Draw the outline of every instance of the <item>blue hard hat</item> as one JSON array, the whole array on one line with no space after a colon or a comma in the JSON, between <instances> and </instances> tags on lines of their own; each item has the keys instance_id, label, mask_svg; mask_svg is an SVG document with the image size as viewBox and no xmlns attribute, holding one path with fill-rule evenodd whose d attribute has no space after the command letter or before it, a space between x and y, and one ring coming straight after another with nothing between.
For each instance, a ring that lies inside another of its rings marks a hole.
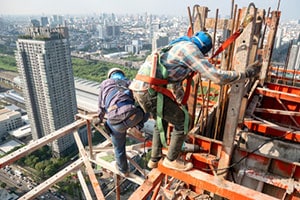
<instances>
[{"instance_id":1,"label":"blue hard hat","mask_svg":"<svg viewBox=\"0 0 300 200\"><path fill-rule=\"evenodd\" d=\"M108 74L108 78L115 79L115 80L122 79L120 80L125 80L126 78L124 71L119 68L113 68L109 70Z\"/></svg>"},{"instance_id":2,"label":"blue hard hat","mask_svg":"<svg viewBox=\"0 0 300 200\"><path fill-rule=\"evenodd\" d=\"M210 50L212 47L212 40L211 36L208 33L201 31L199 32L198 32L193 36L192 36L191 40L194 44L198 45L197 46L203 54L205 54L210 51Z\"/></svg>"},{"instance_id":3,"label":"blue hard hat","mask_svg":"<svg viewBox=\"0 0 300 200\"><path fill-rule=\"evenodd\" d=\"M113 72L115 73L111 74L110 78L116 80L125 80L126 79L125 75L121 72Z\"/></svg>"}]
</instances>

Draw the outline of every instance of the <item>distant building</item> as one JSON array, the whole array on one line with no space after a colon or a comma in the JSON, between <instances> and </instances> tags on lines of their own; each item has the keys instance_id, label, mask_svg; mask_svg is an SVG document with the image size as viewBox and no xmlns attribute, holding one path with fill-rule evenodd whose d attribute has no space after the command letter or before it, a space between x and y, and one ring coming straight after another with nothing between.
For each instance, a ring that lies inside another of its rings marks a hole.
<instances>
[{"instance_id":1,"label":"distant building","mask_svg":"<svg viewBox=\"0 0 300 200\"><path fill-rule=\"evenodd\" d=\"M288 62L287 68L290 69L294 70L294 69L298 70L299 68L299 61L300 63L299 59L300 55L299 57L300 51L300 46L299 44L296 44L292 45L292 46L290 50Z\"/></svg>"},{"instance_id":2,"label":"distant building","mask_svg":"<svg viewBox=\"0 0 300 200\"><path fill-rule=\"evenodd\" d=\"M40 22L38 20L34 19L32 19L31 22L32 26L37 27L41 26L40 25Z\"/></svg>"},{"instance_id":3,"label":"distant building","mask_svg":"<svg viewBox=\"0 0 300 200\"><path fill-rule=\"evenodd\" d=\"M169 38L166 33L164 33L158 32L160 33L156 33L155 32L154 37L152 41L152 50L154 50L158 48L162 47L168 44L169 42Z\"/></svg>"},{"instance_id":4,"label":"distant building","mask_svg":"<svg viewBox=\"0 0 300 200\"><path fill-rule=\"evenodd\" d=\"M139 40L132 40L132 44L128 45L125 45L125 51L132 54L138 54L140 55L142 51L143 48L147 46L147 44L144 44L143 41ZM149 50L151 48L151 44L150 46Z\"/></svg>"},{"instance_id":5,"label":"distant building","mask_svg":"<svg viewBox=\"0 0 300 200\"><path fill-rule=\"evenodd\" d=\"M25 125L17 129L10 131L9 130L9 134L15 138L21 139L25 137L29 136L33 133L31 133L31 129L30 124L26 124L28 125Z\"/></svg>"},{"instance_id":6,"label":"distant building","mask_svg":"<svg viewBox=\"0 0 300 200\"><path fill-rule=\"evenodd\" d=\"M134 51L132 53L136 54L140 54L139 53L142 48L142 44L140 40L132 40L132 44L133 48Z\"/></svg>"},{"instance_id":7,"label":"distant building","mask_svg":"<svg viewBox=\"0 0 300 200\"><path fill-rule=\"evenodd\" d=\"M281 28L279 28L277 32L275 42L276 40L275 44L275 48L279 48L281 46L283 33L283 29Z\"/></svg>"},{"instance_id":8,"label":"distant building","mask_svg":"<svg viewBox=\"0 0 300 200\"><path fill-rule=\"evenodd\" d=\"M116 38L120 36L121 32L121 27L118 25L114 25L110 24L107 20L104 20L104 23L97 26L97 29L99 33L99 38L103 40L107 39Z\"/></svg>"},{"instance_id":9,"label":"distant building","mask_svg":"<svg viewBox=\"0 0 300 200\"><path fill-rule=\"evenodd\" d=\"M5 108L0 110L0 137L3 137L9 131L16 129L22 126L22 124L21 113L19 112L10 110Z\"/></svg>"},{"instance_id":10,"label":"distant building","mask_svg":"<svg viewBox=\"0 0 300 200\"><path fill-rule=\"evenodd\" d=\"M298 42L297 47L298 45L298 50L295 62L295 68L296 70L300 70L300 42Z\"/></svg>"},{"instance_id":11,"label":"distant building","mask_svg":"<svg viewBox=\"0 0 300 200\"><path fill-rule=\"evenodd\" d=\"M115 38L120 36L120 26L114 25L108 25L105 27L106 33L105 35L110 38Z\"/></svg>"},{"instance_id":12,"label":"distant building","mask_svg":"<svg viewBox=\"0 0 300 200\"><path fill-rule=\"evenodd\" d=\"M17 147L24 145L23 143L19 143L21 142L13 139L12 139L8 141L5 141L7 142L1 144L0 147L0 153L7 153L11 151Z\"/></svg>"},{"instance_id":13,"label":"distant building","mask_svg":"<svg viewBox=\"0 0 300 200\"><path fill-rule=\"evenodd\" d=\"M45 27L49 26L49 24L48 17L41 17L41 26Z\"/></svg>"},{"instance_id":14,"label":"distant building","mask_svg":"<svg viewBox=\"0 0 300 200\"><path fill-rule=\"evenodd\" d=\"M42 27L36 28L28 28L27 35L20 37L17 41L16 59L23 87L23 91L28 117L31 125L32 137L34 141L61 128L75 121L74 116L77 112L77 107L70 51L70 47L68 33L68 29L64 27L50 29L49 27ZM51 145L54 156L58 157L74 151L75 146L74 139L72 134L67 134L66 136L54 141Z\"/></svg>"},{"instance_id":15,"label":"distant building","mask_svg":"<svg viewBox=\"0 0 300 200\"><path fill-rule=\"evenodd\" d=\"M105 26L103 25L98 25L97 27L99 34L99 39L100 39L104 40L106 37Z\"/></svg>"}]
</instances>

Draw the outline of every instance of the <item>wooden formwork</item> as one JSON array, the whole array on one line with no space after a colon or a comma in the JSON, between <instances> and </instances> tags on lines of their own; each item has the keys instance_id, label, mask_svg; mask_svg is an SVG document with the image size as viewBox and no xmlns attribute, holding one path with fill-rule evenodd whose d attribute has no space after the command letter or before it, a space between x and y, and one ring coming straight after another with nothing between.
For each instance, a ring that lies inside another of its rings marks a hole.
<instances>
[{"instance_id":1,"label":"wooden formwork","mask_svg":"<svg viewBox=\"0 0 300 200\"><path fill-rule=\"evenodd\" d=\"M215 19L207 18L208 7L193 7L197 14L191 18L194 32L201 30L216 29L221 27L231 33L237 29L247 13L253 15L253 20L244 28L242 33L232 46L221 56L221 60L217 66L223 69L232 69L243 72L244 68L258 59L262 62L262 71L258 80L250 80L234 84L230 87L217 86L218 102L209 101L207 97L213 96L209 88L206 95L199 91L203 87L210 88L212 83L201 81L201 77L196 77L194 81L199 85L193 87L189 104L189 110L196 121L195 108L200 105L207 108L217 105L217 110L213 125L216 137L203 137L202 122L205 122L205 113L190 132L189 137L194 144L200 146L201 151L185 154L183 158L188 159L194 163L194 169L188 172L180 172L168 169L159 164L158 170L154 170L156 175L147 179L143 185L132 195L131 199L139 198L144 199L152 195L152 199L168 198L172 199L179 196L183 199L212 198L224 197L228 199L299 199L299 160L292 160L283 155L268 154L264 149L270 145L281 152L288 148L298 152L299 136L298 130L299 116L299 102L298 90L267 83L268 73L274 41L280 16L280 11L267 12L257 9L253 4L246 8L237 10L234 6L232 19ZM262 120L263 116L285 121L294 128L268 123ZM256 102L258 97L263 96L265 103L271 107L266 107ZM260 141L255 148L249 144L254 138ZM272 108L272 103L270 97L278 103L277 108ZM289 142L297 143L289 146ZM158 184L161 189L157 191ZM172 182L175 182L172 189ZM179 180L180 184L174 180ZM261 35L267 33L267 36Z\"/></svg>"}]
</instances>

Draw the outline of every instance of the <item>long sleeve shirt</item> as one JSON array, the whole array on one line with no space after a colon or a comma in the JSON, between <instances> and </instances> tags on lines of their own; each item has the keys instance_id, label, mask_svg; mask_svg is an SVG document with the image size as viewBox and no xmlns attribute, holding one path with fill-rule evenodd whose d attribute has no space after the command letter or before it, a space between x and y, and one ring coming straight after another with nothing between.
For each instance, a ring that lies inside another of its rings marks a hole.
<instances>
[{"instance_id":1,"label":"long sleeve shirt","mask_svg":"<svg viewBox=\"0 0 300 200\"><path fill-rule=\"evenodd\" d=\"M244 76L243 74L235 71L226 71L216 68L211 64L208 61L201 52L196 45L191 42L187 41L182 41L175 44L167 51L160 54L160 60L161 64L165 67L168 73L167 79L169 83L177 83L182 81L193 71L200 73L202 78L210 79L214 83L222 85L232 83L240 79ZM153 58L153 54L148 56L145 62L141 66L137 74L145 75L149 76L151 71ZM149 88L149 84L141 80L134 79L131 84L129 88L135 91L144 91ZM157 66L156 78L162 78L162 74Z\"/></svg>"},{"instance_id":2,"label":"long sleeve shirt","mask_svg":"<svg viewBox=\"0 0 300 200\"><path fill-rule=\"evenodd\" d=\"M118 104L116 103L127 101L130 96L125 92L117 92L112 96L109 98L111 92L119 87L124 87L122 88L127 89L131 81L127 80L120 80L106 79L100 84L98 100L98 115L101 121L104 117L107 111L106 112L107 107L114 105ZM108 118L109 118L118 114L122 113L130 106L131 107L132 105L128 105L128 106L123 106L123 107L116 110L115 109L113 113L108 113ZM133 102L134 101L132 96L131 98Z\"/></svg>"}]
</instances>

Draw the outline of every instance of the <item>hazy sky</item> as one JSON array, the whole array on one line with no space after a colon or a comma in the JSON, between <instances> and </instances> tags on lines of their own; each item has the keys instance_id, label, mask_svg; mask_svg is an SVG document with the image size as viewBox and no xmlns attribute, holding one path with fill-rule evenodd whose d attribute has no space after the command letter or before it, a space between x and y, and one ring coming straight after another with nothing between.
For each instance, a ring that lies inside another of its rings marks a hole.
<instances>
[{"instance_id":1,"label":"hazy sky","mask_svg":"<svg viewBox=\"0 0 300 200\"><path fill-rule=\"evenodd\" d=\"M124 14L131 13L133 14L146 12L150 14L164 14L183 15L187 16L187 7L192 7L197 4L208 7L212 16L216 9L219 8L219 13L224 16L229 14L232 0L152 0L0 0L0 15L5 14L35 14L39 15L60 14L97 14L102 12L109 13ZM280 9L282 12L282 20L291 19L300 19L299 9L300 5L300 0L281 0ZM244 0L235 0L235 4L237 4L239 8L247 6L251 2L255 3L256 7L268 10L269 6L273 10L277 10L278 0L254 0L250 1Z\"/></svg>"}]
</instances>

